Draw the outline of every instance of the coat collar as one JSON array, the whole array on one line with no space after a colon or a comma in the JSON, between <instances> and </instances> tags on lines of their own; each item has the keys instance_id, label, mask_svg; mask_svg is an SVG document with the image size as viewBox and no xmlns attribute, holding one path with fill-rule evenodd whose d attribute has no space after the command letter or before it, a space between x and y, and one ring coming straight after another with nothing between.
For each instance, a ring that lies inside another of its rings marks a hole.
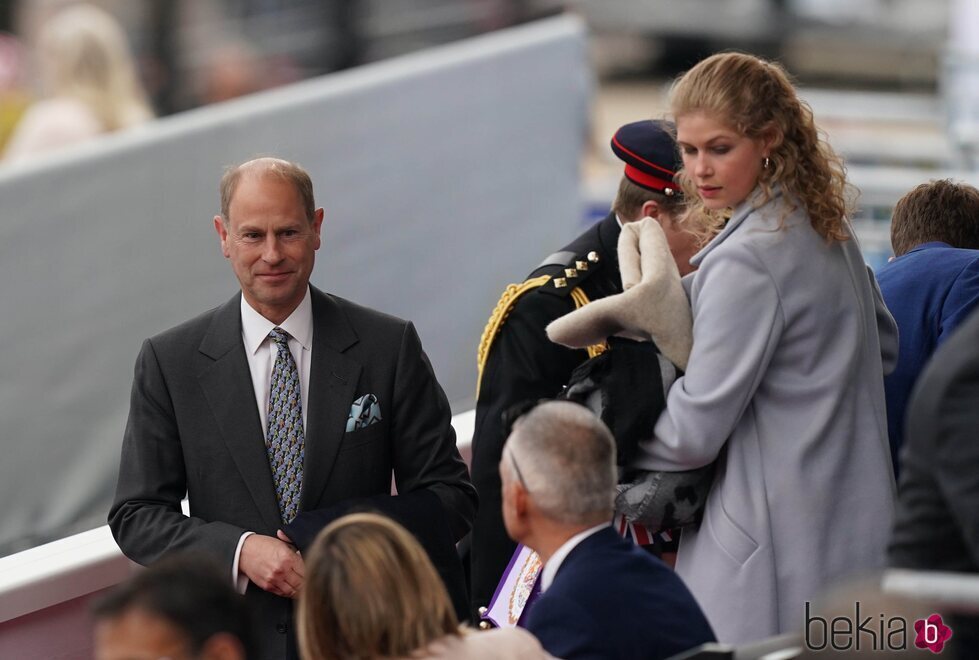
<instances>
[{"instance_id":1,"label":"coat collar","mask_svg":"<svg viewBox=\"0 0 979 660\"><path fill-rule=\"evenodd\" d=\"M617 247L619 238L621 231L621 227L614 211L598 224L598 238L606 259L608 259L617 272L619 268Z\"/></svg>"},{"instance_id":2,"label":"coat collar","mask_svg":"<svg viewBox=\"0 0 979 660\"><path fill-rule=\"evenodd\" d=\"M763 207L771 204L783 196L781 187L776 185L772 188L772 193L769 199L763 202L761 200L765 194L759 186L739 205L734 209L730 218L720 232L689 260L692 266L699 267L706 256L738 229L752 213Z\"/></svg>"}]
</instances>

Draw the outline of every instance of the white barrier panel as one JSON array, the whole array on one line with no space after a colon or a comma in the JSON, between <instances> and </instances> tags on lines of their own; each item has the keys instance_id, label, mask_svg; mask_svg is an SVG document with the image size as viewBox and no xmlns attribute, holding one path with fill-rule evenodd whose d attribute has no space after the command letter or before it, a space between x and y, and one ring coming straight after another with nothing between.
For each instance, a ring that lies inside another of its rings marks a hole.
<instances>
[{"instance_id":1,"label":"white barrier panel","mask_svg":"<svg viewBox=\"0 0 979 660\"><path fill-rule=\"evenodd\" d=\"M107 525L0 559L0 658L26 660L33 658L90 658L92 654L91 626L89 615L90 602L107 589L123 580L135 569L135 565L123 556L112 537ZM470 410L453 416L452 424L459 438L459 449L468 464L471 451L470 443L475 419L475 410ZM189 511L184 500L184 512Z\"/></svg>"},{"instance_id":2,"label":"white barrier panel","mask_svg":"<svg viewBox=\"0 0 979 660\"><path fill-rule=\"evenodd\" d=\"M573 235L578 213L579 154L586 138L587 99L590 87L583 26L576 18L559 17L179 115L60 154L0 171L0 344L0 452L0 555L103 524L113 494L134 361L142 340L227 300L238 288L230 267L221 255L211 220L219 210L218 182L224 166L265 152L302 162L312 173L318 201L325 209L324 240L313 277L314 285L413 321L456 411L470 407L475 385L475 351L481 331L505 284L522 279L541 258Z\"/></svg>"},{"instance_id":3,"label":"white barrier panel","mask_svg":"<svg viewBox=\"0 0 979 660\"><path fill-rule=\"evenodd\" d=\"M899 569L892 569L885 572L882 578L881 587L883 592L928 602L938 607L946 608L957 613L974 615L979 613L979 575L937 571L919 571Z\"/></svg>"}]
</instances>

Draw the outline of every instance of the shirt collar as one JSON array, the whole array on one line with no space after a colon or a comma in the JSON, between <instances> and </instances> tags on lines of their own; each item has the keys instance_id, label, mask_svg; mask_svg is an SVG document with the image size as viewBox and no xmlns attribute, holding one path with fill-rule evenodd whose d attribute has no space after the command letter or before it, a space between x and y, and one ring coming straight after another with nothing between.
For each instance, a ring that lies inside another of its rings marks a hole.
<instances>
[{"instance_id":1,"label":"shirt collar","mask_svg":"<svg viewBox=\"0 0 979 660\"><path fill-rule=\"evenodd\" d=\"M308 286L305 295L300 303L287 319L277 326L264 317L249 304L243 294L241 298L241 306L242 332L245 346L248 353L254 355L275 327L279 327L299 342L304 349L311 350L311 344L313 330L311 296Z\"/></svg>"},{"instance_id":2,"label":"shirt collar","mask_svg":"<svg viewBox=\"0 0 979 660\"><path fill-rule=\"evenodd\" d=\"M582 531L571 537L555 551L543 568L541 578L541 591L542 593L548 589L561 565L568 555L576 546L587 538L596 533L609 526L607 522Z\"/></svg>"},{"instance_id":3,"label":"shirt collar","mask_svg":"<svg viewBox=\"0 0 979 660\"><path fill-rule=\"evenodd\" d=\"M944 242L938 241L933 241L917 245L906 253L907 254L918 251L923 250L934 248L948 248L952 246Z\"/></svg>"}]
</instances>

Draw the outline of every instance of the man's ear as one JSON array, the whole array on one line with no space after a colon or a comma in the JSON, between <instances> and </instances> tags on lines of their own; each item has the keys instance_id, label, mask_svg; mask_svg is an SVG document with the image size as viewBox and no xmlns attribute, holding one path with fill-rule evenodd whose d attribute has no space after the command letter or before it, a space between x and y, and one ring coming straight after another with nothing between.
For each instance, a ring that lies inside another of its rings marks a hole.
<instances>
[{"instance_id":1,"label":"man's ear","mask_svg":"<svg viewBox=\"0 0 979 660\"><path fill-rule=\"evenodd\" d=\"M223 219L221 215L216 215L213 220L215 229L219 237L223 254L227 258L229 257L228 240L228 232Z\"/></svg>"},{"instance_id":2,"label":"man's ear","mask_svg":"<svg viewBox=\"0 0 979 660\"><path fill-rule=\"evenodd\" d=\"M514 510L518 517L518 518L522 519L526 517L529 509L529 495L527 491L519 481L512 484L513 492L513 502Z\"/></svg>"},{"instance_id":3,"label":"man's ear","mask_svg":"<svg viewBox=\"0 0 979 660\"><path fill-rule=\"evenodd\" d=\"M659 217L660 208L658 202L651 200L647 200L642 205L639 219L646 217L650 217L656 219L660 218Z\"/></svg>"},{"instance_id":4,"label":"man's ear","mask_svg":"<svg viewBox=\"0 0 979 660\"><path fill-rule=\"evenodd\" d=\"M315 236L314 249L319 249L321 242L321 229L325 214L324 209L322 207L315 209L312 221L312 225Z\"/></svg>"}]
</instances>

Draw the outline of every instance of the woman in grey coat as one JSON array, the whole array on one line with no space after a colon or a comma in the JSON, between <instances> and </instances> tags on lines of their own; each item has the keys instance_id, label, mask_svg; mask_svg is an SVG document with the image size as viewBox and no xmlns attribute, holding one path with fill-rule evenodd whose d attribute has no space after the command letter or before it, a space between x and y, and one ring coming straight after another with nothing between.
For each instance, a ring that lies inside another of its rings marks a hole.
<instances>
[{"instance_id":1,"label":"woman in grey coat","mask_svg":"<svg viewBox=\"0 0 979 660\"><path fill-rule=\"evenodd\" d=\"M690 261L700 269L683 281L692 305L694 340L686 372L672 387L653 439L644 444L639 467L651 470L685 470L716 462L716 474L700 527L684 529L676 568L699 601L720 641L739 643L805 627L805 606L829 585L850 574L881 568L893 513L894 484L890 465L882 380L885 367L896 359L896 330L846 220L845 180L841 161L818 135L810 109L800 101L781 66L747 55L726 52L703 61L676 82L670 98L684 167L681 177L689 199L701 201L707 220L702 233L720 232Z\"/></svg>"}]
</instances>

